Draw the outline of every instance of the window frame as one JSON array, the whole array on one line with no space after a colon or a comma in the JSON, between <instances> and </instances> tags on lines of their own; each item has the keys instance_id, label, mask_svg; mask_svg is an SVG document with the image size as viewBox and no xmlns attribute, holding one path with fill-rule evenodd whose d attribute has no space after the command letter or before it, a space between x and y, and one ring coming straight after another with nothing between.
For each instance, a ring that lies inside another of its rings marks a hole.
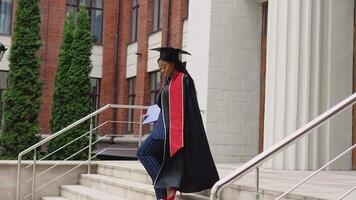
<instances>
[{"instance_id":1,"label":"window frame","mask_svg":"<svg viewBox=\"0 0 356 200\"><path fill-rule=\"evenodd\" d=\"M0 82L1 83L4 83L5 85L4 87L0 84L0 130L2 130L4 124L4 120L3 103L3 97L4 93L8 87L8 81L9 71L1 70L0 71L0 75L1 73L0 77L3 77L7 80L1 81Z\"/></svg>"},{"instance_id":2,"label":"window frame","mask_svg":"<svg viewBox=\"0 0 356 200\"><path fill-rule=\"evenodd\" d=\"M148 73L150 74L150 102L151 105L154 104L157 99L158 96L161 88L162 82L162 76L160 71L158 70ZM155 87L153 89L152 86L152 80L153 82L152 78L154 78L154 83ZM152 101L151 96L154 95L154 102L151 101L151 99ZM158 78L160 80L159 83L159 85L157 85L158 81L157 83Z\"/></svg>"},{"instance_id":3,"label":"window frame","mask_svg":"<svg viewBox=\"0 0 356 200\"><path fill-rule=\"evenodd\" d=\"M93 112L99 109L100 105L100 95L101 89L100 91L101 83L101 78L91 77L90 76L91 90L90 96L91 102L91 108L92 112ZM97 127L99 124L99 115L95 117L92 123L93 125L93 127ZM95 92L93 91L94 87L96 87L97 87ZM95 86L93 84L94 80L95 82Z\"/></svg>"},{"instance_id":4,"label":"window frame","mask_svg":"<svg viewBox=\"0 0 356 200\"><path fill-rule=\"evenodd\" d=\"M68 7L74 8L76 11L76 13L79 12L80 7L84 7L87 9L90 21L89 25L92 36L93 37L95 37L92 30L92 18L93 10L98 10L102 12L102 16L101 27L100 26L101 31L100 36L100 40L97 40L97 38L95 38L95 45L102 45L103 41L103 32L104 14L104 1L106 0L101 0L101 8L97 7L93 7L95 6L93 4L94 0L88 0L89 2L89 6L83 5L85 6L81 6L80 4L80 0L73 0L76 1L76 4L74 4L68 3L68 0L66 0L66 14L68 11Z\"/></svg>"},{"instance_id":5,"label":"window frame","mask_svg":"<svg viewBox=\"0 0 356 200\"><path fill-rule=\"evenodd\" d=\"M163 15L163 1L161 0L152 0L152 18L152 33L158 32L162 30L163 22L162 23ZM156 21L155 17L156 5L155 7L156 2L158 2L157 19L157 23L155 28L155 21Z\"/></svg>"},{"instance_id":6,"label":"window frame","mask_svg":"<svg viewBox=\"0 0 356 200\"><path fill-rule=\"evenodd\" d=\"M138 0L132 0L131 3L131 27L130 42L133 43L137 41L138 37L138 16L139 8L139 4ZM136 16L135 24L134 23L133 15L135 10L135 18ZM135 30L133 29L134 25L135 25ZM133 3L137 2L136 3L136 4ZM136 32L133 32L134 31Z\"/></svg>"},{"instance_id":7,"label":"window frame","mask_svg":"<svg viewBox=\"0 0 356 200\"><path fill-rule=\"evenodd\" d=\"M0 31L0 35L3 36L11 36L12 32L13 15L13 12L14 0L9 0L11 1L11 5L10 20L10 24L9 31L10 29L9 33L1 33ZM0 12L2 7L3 2L4 1L0 0Z\"/></svg>"},{"instance_id":8,"label":"window frame","mask_svg":"<svg viewBox=\"0 0 356 200\"><path fill-rule=\"evenodd\" d=\"M149 73L150 81L150 96L149 94L150 100L150 104L153 105L155 104L162 87L162 81L163 83L162 74L160 71L161 70L156 70ZM152 131L154 127L153 124L150 124L149 127L149 131ZM154 100L152 102L152 95L154 96ZM160 82L158 83L157 81L159 78ZM153 81L153 77L154 79L154 83L152 83ZM151 86L154 85L154 88Z\"/></svg>"},{"instance_id":9,"label":"window frame","mask_svg":"<svg viewBox=\"0 0 356 200\"><path fill-rule=\"evenodd\" d=\"M90 96L91 94L92 104L92 110L94 111L98 109L100 104L99 99L100 101L100 94L101 78L91 77L90 76L90 80L92 89ZM94 92L93 88L96 87L97 87L96 92ZM95 80L96 84L95 86L93 84L93 83ZM93 103L94 103L94 98L96 98L95 102L95 106Z\"/></svg>"},{"instance_id":10,"label":"window frame","mask_svg":"<svg viewBox=\"0 0 356 200\"><path fill-rule=\"evenodd\" d=\"M184 15L183 21L188 19L189 17L189 0L186 0L186 8L185 17Z\"/></svg>"},{"instance_id":11,"label":"window frame","mask_svg":"<svg viewBox=\"0 0 356 200\"><path fill-rule=\"evenodd\" d=\"M133 105L135 104L136 92L136 77L132 77L127 79L128 85L128 105ZM134 120L134 109L128 109L127 121L129 122L133 122ZM133 123L127 123L127 129L128 133L133 133L134 130ZM132 87L129 86L132 84ZM131 117L130 115L131 112Z\"/></svg>"}]
</instances>

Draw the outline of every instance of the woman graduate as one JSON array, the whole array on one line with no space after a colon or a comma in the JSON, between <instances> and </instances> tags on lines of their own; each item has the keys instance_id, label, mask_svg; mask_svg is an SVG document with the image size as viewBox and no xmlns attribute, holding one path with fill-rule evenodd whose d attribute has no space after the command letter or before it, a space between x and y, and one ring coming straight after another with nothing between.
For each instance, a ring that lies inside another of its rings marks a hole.
<instances>
[{"instance_id":1,"label":"woman graduate","mask_svg":"<svg viewBox=\"0 0 356 200\"><path fill-rule=\"evenodd\" d=\"M219 180L218 174L211 154L198 105L194 83L185 66L179 59L179 54L191 54L182 50L170 47L150 49L161 52L158 61L159 67L161 71L167 78L166 82L157 99L157 105L161 108L161 112L152 132L139 148L137 152L137 156L149 174L153 181L157 199L173 200L177 191L188 193L196 192L210 188Z\"/></svg>"}]
</instances>

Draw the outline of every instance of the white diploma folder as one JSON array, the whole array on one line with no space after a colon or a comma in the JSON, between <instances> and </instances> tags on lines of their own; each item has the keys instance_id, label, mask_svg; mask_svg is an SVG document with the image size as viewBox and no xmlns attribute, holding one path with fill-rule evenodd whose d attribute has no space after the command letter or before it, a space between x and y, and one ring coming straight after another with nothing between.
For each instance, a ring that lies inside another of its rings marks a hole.
<instances>
[{"instance_id":1,"label":"white diploma folder","mask_svg":"<svg viewBox=\"0 0 356 200\"><path fill-rule=\"evenodd\" d=\"M142 125L143 124L145 124L157 121L160 113L161 111L161 110L157 104L151 106L149 106L146 114L144 116Z\"/></svg>"}]
</instances>

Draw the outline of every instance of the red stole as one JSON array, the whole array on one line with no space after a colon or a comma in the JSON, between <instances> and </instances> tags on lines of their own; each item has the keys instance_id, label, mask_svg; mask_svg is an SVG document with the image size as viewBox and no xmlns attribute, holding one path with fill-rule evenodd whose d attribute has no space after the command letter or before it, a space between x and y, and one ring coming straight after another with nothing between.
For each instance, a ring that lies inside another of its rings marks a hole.
<instances>
[{"instance_id":1,"label":"red stole","mask_svg":"<svg viewBox=\"0 0 356 200\"><path fill-rule=\"evenodd\" d=\"M181 72L178 72L178 73L174 75L170 83L169 88L169 123L170 121L169 128L169 134L170 142L169 140L170 151L170 155L172 158L174 154L184 146L183 141L184 133L184 114L183 97L184 99L183 90L183 75L185 75Z\"/></svg>"}]
</instances>

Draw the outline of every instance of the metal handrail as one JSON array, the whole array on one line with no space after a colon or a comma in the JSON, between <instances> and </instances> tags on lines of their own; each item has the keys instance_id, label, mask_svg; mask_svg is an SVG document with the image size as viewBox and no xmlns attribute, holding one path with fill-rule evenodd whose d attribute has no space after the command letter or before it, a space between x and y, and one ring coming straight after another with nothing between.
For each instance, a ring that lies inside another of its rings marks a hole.
<instances>
[{"instance_id":1,"label":"metal handrail","mask_svg":"<svg viewBox=\"0 0 356 200\"><path fill-rule=\"evenodd\" d=\"M355 190L356 190L356 186L355 186L349 190L337 199L337 200L341 200L347 196L349 194Z\"/></svg>"},{"instance_id":2,"label":"metal handrail","mask_svg":"<svg viewBox=\"0 0 356 200\"><path fill-rule=\"evenodd\" d=\"M231 184L244 175L248 173L268 160L270 157L283 150L292 144L296 142L296 140L310 133L309 131L314 129L322 125L325 121L334 116L343 110L355 103L356 99L356 92L345 99L311 121L297 130L293 133L263 152L256 156L252 159L222 179L215 183L211 190L210 199L212 200L219 199L221 191L224 188L228 185Z\"/></svg>"},{"instance_id":3,"label":"metal handrail","mask_svg":"<svg viewBox=\"0 0 356 200\"><path fill-rule=\"evenodd\" d=\"M87 146L76 152L63 160L59 161L56 162L55 165L54 165L47 169L34 176L34 177L27 180L26 181L26 182L30 182L31 181L35 178L39 177L44 174L51 170L60 164L64 161L68 161L71 158L75 156L89 147L89 145L87 145ZM92 145L93 145L100 141L108 135L103 135L105 136L100 137L97 141L93 142ZM39 159L38 161L40 161Z\"/></svg>"},{"instance_id":4,"label":"metal handrail","mask_svg":"<svg viewBox=\"0 0 356 200\"><path fill-rule=\"evenodd\" d=\"M35 180L35 178L39 177L44 174L51 170L57 166L64 161L66 161L88 148L89 148L89 145L87 145L87 146L76 152L62 161L57 161L54 165L47 169L36 175L32 178L29 179L25 182L29 182ZM63 174L60 175L50 180L49 182L45 183L38 188L33 190L36 192L39 191L49 184L53 182L53 180L56 180L63 176ZM101 137L91 144L93 145L100 141L108 135L105 135ZM88 161L93 158L94 158L101 153L105 151L101 151L94 156L87 159L86 161ZM32 193L27 194L24 198L28 198ZM73 168L75 169L80 166L84 164L82 163ZM106 150L111 148L107 148L103 150ZM68 170L69 172L72 170ZM64 175L66 174L68 173L64 173Z\"/></svg>"},{"instance_id":5,"label":"metal handrail","mask_svg":"<svg viewBox=\"0 0 356 200\"><path fill-rule=\"evenodd\" d=\"M39 161L43 160L54 154L59 151L68 146L76 141L80 139L88 134L89 134L90 131L87 132L76 138L71 141L63 146L59 148L47 155L38 160ZM93 131L101 127L109 122L113 122L111 121L105 121L105 122L96 127L91 131ZM34 164L29 164L29 165L24 168L28 168L32 166ZM102 137L109 135L107 134Z\"/></svg>"},{"instance_id":6,"label":"metal handrail","mask_svg":"<svg viewBox=\"0 0 356 200\"><path fill-rule=\"evenodd\" d=\"M109 104L93 112L79 120L69 125L61 130L42 140L23 151L18 155L18 161L17 180L16 199L19 200L20 198L20 193L21 161L23 156L29 152L34 151L33 162L34 163L26 167L27 168L33 165L33 178L27 181L32 181L32 193L26 196L26 198L32 195L32 199L34 199L36 191L43 188L42 186L36 189L35 186L35 178L43 174L35 175L36 167L36 152L37 148L57 137L76 126L90 119L91 123L90 124L90 130L84 134L73 140L77 140L89 134L89 145L82 149L80 152L88 148L89 148L88 157L88 173L90 173L91 159L95 157L91 157L91 149L92 145L96 143L106 136L106 135L102 137L98 140L94 142L91 141L92 132L108 122L107 121L100 125L94 128L92 126L92 117L97 115L110 108L138 109L140 110L140 122L136 122L140 124L139 137L139 145L141 144L142 130L142 126L141 126L143 110L147 110L148 106L126 105L121 105ZM62 147L56 150L56 152L65 147L69 145L68 143ZM117 121L109 121L115 123ZM53 169L55 166L49 169L49 170ZM73 157L77 152L73 155L70 156ZM54 181L53 178L50 183ZM45 157L41 159L40 160L44 159ZM66 173L61 175L69 173L69 172ZM49 155L45 156L48 157ZM68 159L71 157L67 158Z\"/></svg>"},{"instance_id":7,"label":"metal handrail","mask_svg":"<svg viewBox=\"0 0 356 200\"><path fill-rule=\"evenodd\" d=\"M37 191L35 192L39 191L48 185L52 183L57 180L73 171L83 165L84 165L84 162L83 162L81 163L80 163L66 172L52 179L48 182L42 185L34 191ZM118 149L116 148L106 148L104 149L93 156L92 159L96 157L100 154L107 150L114 149ZM31 196L31 193L27 194L29 195L24 196L25 199ZM85 162L90 160L88 159L89 160L85 160Z\"/></svg>"},{"instance_id":8,"label":"metal handrail","mask_svg":"<svg viewBox=\"0 0 356 200\"><path fill-rule=\"evenodd\" d=\"M355 144L340 154L324 165L320 168L304 179L289 189L284 193L276 198L276 200L280 200L281 199L294 190L304 183L308 180L310 179L319 173L327 167L343 156L350 151L356 148L356 144Z\"/></svg>"}]
</instances>

